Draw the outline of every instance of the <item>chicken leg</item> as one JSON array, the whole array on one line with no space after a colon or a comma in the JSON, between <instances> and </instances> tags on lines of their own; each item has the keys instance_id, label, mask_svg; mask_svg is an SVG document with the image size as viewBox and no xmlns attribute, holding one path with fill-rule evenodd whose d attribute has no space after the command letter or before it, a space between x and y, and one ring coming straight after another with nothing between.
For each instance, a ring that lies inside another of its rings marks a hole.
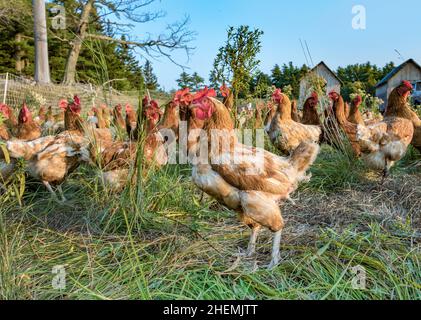
<instances>
[{"instance_id":1,"label":"chicken leg","mask_svg":"<svg viewBox=\"0 0 421 320\"><path fill-rule=\"evenodd\" d=\"M280 256L280 244L282 232L282 229L274 234L272 252L272 258L271 262L268 267L268 270L272 270L274 268L279 264Z\"/></svg>"},{"instance_id":2,"label":"chicken leg","mask_svg":"<svg viewBox=\"0 0 421 320\"><path fill-rule=\"evenodd\" d=\"M256 244L257 238L259 234L261 227L258 225L257 225L252 228L252 232L251 234L249 243L246 255L248 257L250 257L254 255L256 250Z\"/></svg>"},{"instance_id":3,"label":"chicken leg","mask_svg":"<svg viewBox=\"0 0 421 320\"><path fill-rule=\"evenodd\" d=\"M49 183L50 182L44 181L43 182L44 185L51 194L56 201L59 202L60 202L55 191L53 189ZM66 200L66 198L65 198L62 190L60 186L59 185L58 190L62 198L61 202L65 202Z\"/></svg>"}]
</instances>

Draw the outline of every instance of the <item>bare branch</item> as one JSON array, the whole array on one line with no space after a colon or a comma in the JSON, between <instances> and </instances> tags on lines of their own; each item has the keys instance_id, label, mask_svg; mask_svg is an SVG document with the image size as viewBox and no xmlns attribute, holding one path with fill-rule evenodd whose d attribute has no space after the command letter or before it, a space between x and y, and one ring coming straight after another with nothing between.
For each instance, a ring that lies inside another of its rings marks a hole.
<instances>
[{"instance_id":1,"label":"bare branch","mask_svg":"<svg viewBox=\"0 0 421 320\"><path fill-rule=\"evenodd\" d=\"M166 33L161 34L155 38L152 38L149 34L148 38L141 40L125 40L119 39L109 36L97 34L87 34L87 38L95 39L105 41L113 42L136 47L144 51L149 56L155 58L162 55L178 66L184 67L173 59L172 60L171 53L175 50L184 50L189 59L191 52L195 48L188 45L194 38L196 34L193 32L188 30L187 27L190 18L186 17L183 21L166 26Z\"/></svg>"}]
</instances>

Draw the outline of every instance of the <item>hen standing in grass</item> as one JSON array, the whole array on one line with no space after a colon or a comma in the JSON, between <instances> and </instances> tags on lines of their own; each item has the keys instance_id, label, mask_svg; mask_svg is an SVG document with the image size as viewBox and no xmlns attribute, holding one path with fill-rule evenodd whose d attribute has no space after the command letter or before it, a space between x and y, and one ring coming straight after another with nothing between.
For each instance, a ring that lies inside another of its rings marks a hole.
<instances>
[{"instance_id":1,"label":"hen standing in grass","mask_svg":"<svg viewBox=\"0 0 421 320\"><path fill-rule=\"evenodd\" d=\"M56 186L62 197L62 201L66 201L61 186L66 177L78 167L82 160L87 161L88 159L87 142L85 138L82 124L82 120L80 116L81 109L79 97L75 96L73 101L68 104L65 113L65 131L56 136L47 136L29 142L21 141L7 141L7 149L11 158L24 158L27 162L27 170L30 175L36 179L41 181L56 199L58 197L51 186Z\"/></svg>"},{"instance_id":2,"label":"hen standing in grass","mask_svg":"<svg viewBox=\"0 0 421 320\"><path fill-rule=\"evenodd\" d=\"M0 104L0 139L3 140L9 140L9 139L11 135L8 127L6 124L6 123L10 116L10 109L4 104Z\"/></svg>"},{"instance_id":3,"label":"hen standing in grass","mask_svg":"<svg viewBox=\"0 0 421 320\"><path fill-rule=\"evenodd\" d=\"M262 227L270 229L274 234L271 262L269 268L275 267L279 261L279 257L281 234L284 224L279 206L280 202L289 199L291 193L297 189L299 183L309 179L306 172L315 160L319 151L319 145L308 141L301 142L289 158L280 157L261 149L252 148L238 142L234 129L234 125L227 108L219 101L213 98L215 95L214 90L205 90L195 95L194 100L190 107L189 120L189 153L195 155L196 160L193 164L192 173L192 179L197 187L214 198L227 207L238 212L240 220L252 229L247 255L252 256L255 251L257 235ZM210 153L201 154L204 146ZM203 135L193 129L203 129Z\"/></svg>"},{"instance_id":4,"label":"hen standing in grass","mask_svg":"<svg viewBox=\"0 0 421 320\"><path fill-rule=\"evenodd\" d=\"M303 116L301 122L303 124L308 125L321 126L320 116L319 115L317 110L317 106L319 101L318 98L318 94L314 91L309 98L305 101L303 108Z\"/></svg>"},{"instance_id":5,"label":"hen standing in grass","mask_svg":"<svg viewBox=\"0 0 421 320\"><path fill-rule=\"evenodd\" d=\"M320 142L322 135L322 131L319 126L307 125L295 122L291 117L291 102L287 95L283 94L280 89L276 89L273 95L273 99L277 106L276 112L272 120L269 131L269 136L272 143L284 154L291 154L302 142L307 141L318 143Z\"/></svg>"},{"instance_id":6,"label":"hen standing in grass","mask_svg":"<svg viewBox=\"0 0 421 320\"><path fill-rule=\"evenodd\" d=\"M230 112L234 107L234 95L231 89L229 88L224 84L223 84L220 89L220 92L223 98L223 103Z\"/></svg>"},{"instance_id":7,"label":"hen standing in grass","mask_svg":"<svg viewBox=\"0 0 421 320\"><path fill-rule=\"evenodd\" d=\"M91 160L98 165L101 171L101 178L106 186L115 191L121 190L127 182L129 174L130 166L135 165L139 143L133 137L141 138L140 132L141 126L138 124L131 124L128 128L128 136L132 137L132 141L124 142L114 142L98 148L91 144L90 148ZM148 167L155 166L159 167L166 164L168 160L167 154L164 147L164 141L157 130L157 124L162 113L157 103L153 100L145 106L144 111L145 124L144 125L145 133L143 136L145 140L142 145L143 149L143 159ZM130 116L134 110L126 108L126 114Z\"/></svg>"},{"instance_id":8,"label":"hen standing in grass","mask_svg":"<svg viewBox=\"0 0 421 320\"><path fill-rule=\"evenodd\" d=\"M121 104L119 104L115 106L113 110L113 120L114 126L120 130L124 131L126 128L126 123L124 118L123 117L122 112L122 108Z\"/></svg>"},{"instance_id":9,"label":"hen standing in grass","mask_svg":"<svg viewBox=\"0 0 421 320\"><path fill-rule=\"evenodd\" d=\"M133 139L136 131L137 123L137 114L136 112L130 104L127 104L125 108L126 114L126 131L129 137L129 139Z\"/></svg>"},{"instance_id":10,"label":"hen standing in grass","mask_svg":"<svg viewBox=\"0 0 421 320\"><path fill-rule=\"evenodd\" d=\"M385 178L387 176L391 167L404 156L413 136L414 130L410 121L399 117L387 117L382 121L371 126L359 125L349 122L346 118L343 98L337 92L330 92L329 96L333 103L333 110L336 121L339 127L346 135L356 156L361 156L368 167L374 170L383 170Z\"/></svg>"},{"instance_id":11,"label":"hen standing in grass","mask_svg":"<svg viewBox=\"0 0 421 320\"><path fill-rule=\"evenodd\" d=\"M31 112L28 108L24 102L18 117L18 123L16 127L15 136L12 141L29 141L37 139L41 136L41 128L32 118ZM6 161L3 152L0 157L0 185L4 190L4 185L9 178L11 177L15 170L16 163L16 159L10 159L10 161ZM0 128L1 139L8 141L11 137L7 130L6 126L2 125ZM2 111L5 119L8 119L10 112L9 108L2 107Z\"/></svg>"},{"instance_id":12,"label":"hen standing in grass","mask_svg":"<svg viewBox=\"0 0 421 320\"><path fill-rule=\"evenodd\" d=\"M42 135L42 130L40 126L33 120L31 112L25 102L20 111L18 118L18 123L16 133L16 138L22 140L28 140L28 141L37 139Z\"/></svg>"},{"instance_id":13,"label":"hen standing in grass","mask_svg":"<svg viewBox=\"0 0 421 320\"><path fill-rule=\"evenodd\" d=\"M385 117L400 117L411 121L414 127L414 134L411 143L414 147L421 151L421 121L417 114L412 110L409 104L409 98L410 94L413 89L412 84L408 81L404 81L401 85L395 88L391 93L388 100L388 104L385 113Z\"/></svg>"},{"instance_id":14,"label":"hen standing in grass","mask_svg":"<svg viewBox=\"0 0 421 320\"><path fill-rule=\"evenodd\" d=\"M7 157L3 154L3 150L0 150L0 189L5 190L4 185L13 173L15 166L15 161L6 161ZM5 104L0 104L0 142L3 143L9 140L11 136L10 132L5 122L9 119L10 110Z\"/></svg>"}]
</instances>

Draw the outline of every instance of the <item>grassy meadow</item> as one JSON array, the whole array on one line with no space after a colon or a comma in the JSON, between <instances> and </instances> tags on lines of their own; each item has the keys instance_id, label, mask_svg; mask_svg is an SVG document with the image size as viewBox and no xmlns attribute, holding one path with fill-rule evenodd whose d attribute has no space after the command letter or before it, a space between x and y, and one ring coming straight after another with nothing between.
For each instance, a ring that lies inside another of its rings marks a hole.
<instances>
[{"instance_id":1,"label":"grassy meadow","mask_svg":"<svg viewBox=\"0 0 421 320\"><path fill-rule=\"evenodd\" d=\"M271 234L266 230L258 240L257 255L252 258L241 258L239 253L246 248L250 231L238 222L236 215L199 191L190 181L190 166L170 165L158 171L147 173L138 188L129 187L117 195L104 190L96 170L91 167L80 167L65 183L63 188L68 201L63 204L57 203L43 186L17 173L13 184L0 197L0 299L362 299L421 299L421 257L420 253L421 233L421 171L420 156L413 148L394 169L392 174L382 186L378 174L370 172L360 163L324 145L322 151L311 170L313 178L293 195L296 205L287 203L281 207L286 223L281 246L282 263L270 272L265 267L270 261ZM65 285L59 288L53 285L57 275L52 270L58 267L65 271ZM359 274L362 269L365 275L363 285L355 279Z\"/></svg>"}]
</instances>

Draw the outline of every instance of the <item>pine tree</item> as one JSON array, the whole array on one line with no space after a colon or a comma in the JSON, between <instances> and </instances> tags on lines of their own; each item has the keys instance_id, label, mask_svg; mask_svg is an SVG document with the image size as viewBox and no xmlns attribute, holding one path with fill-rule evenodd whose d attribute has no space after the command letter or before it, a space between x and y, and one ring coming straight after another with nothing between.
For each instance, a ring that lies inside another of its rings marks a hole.
<instances>
[{"instance_id":1,"label":"pine tree","mask_svg":"<svg viewBox=\"0 0 421 320\"><path fill-rule=\"evenodd\" d=\"M277 63L272 70L271 73L271 77L272 85L276 86L277 88L281 88L282 84L281 85L282 79L282 73L281 69Z\"/></svg>"},{"instance_id":2,"label":"pine tree","mask_svg":"<svg viewBox=\"0 0 421 320\"><path fill-rule=\"evenodd\" d=\"M184 71L183 71L180 75L178 79L176 81L180 89L190 88L192 85L192 78L189 74Z\"/></svg>"},{"instance_id":3,"label":"pine tree","mask_svg":"<svg viewBox=\"0 0 421 320\"><path fill-rule=\"evenodd\" d=\"M204 85L204 78L203 78L196 72L194 72L191 77L191 86L193 90L197 91L201 89Z\"/></svg>"},{"instance_id":4,"label":"pine tree","mask_svg":"<svg viewBox=\"0 0 421 320\"><path fill-rule=\"evenodd\" d=\"M152 90L157 90L159 87L157 78L153 71L152 65L150 61L148 60L147 60L143 68L143 73L145 81L145 85L147 89Z\"/></svg>"}]
</instances>

